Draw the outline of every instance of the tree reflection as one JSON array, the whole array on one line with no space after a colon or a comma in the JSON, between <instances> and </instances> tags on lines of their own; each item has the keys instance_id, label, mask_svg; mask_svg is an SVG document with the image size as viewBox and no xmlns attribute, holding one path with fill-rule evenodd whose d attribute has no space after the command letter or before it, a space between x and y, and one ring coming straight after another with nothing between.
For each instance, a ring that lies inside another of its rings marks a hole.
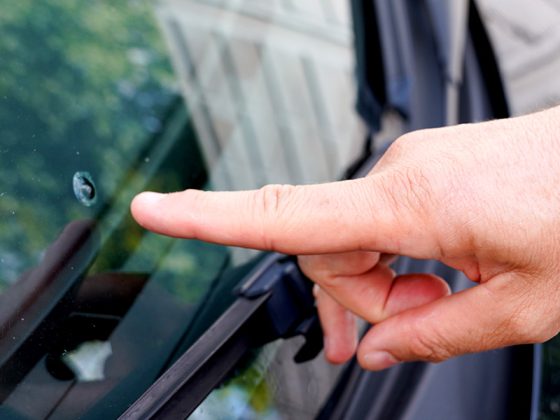
<instances>
[{"instance_id":1,"label":"tree reflection","mask_svg":"<svg viewBox=\"0 0 560 420\"><path fill-rule=\"evenodd\" d=\"M0 53L0 183L0 289L14 281L24 268L35 265L46 247L72 218L94 218L104 202L113 192L147 140L162 129L162 117L176 96L173 74L153 16L152 4L148 1L113 2L106 0L89 1L69 0L46 2L0 0ZM96 205L86 209L75 198L72 187L73 173L86 170L94 178L101 196Z\"/></svg>"}]
</instances>

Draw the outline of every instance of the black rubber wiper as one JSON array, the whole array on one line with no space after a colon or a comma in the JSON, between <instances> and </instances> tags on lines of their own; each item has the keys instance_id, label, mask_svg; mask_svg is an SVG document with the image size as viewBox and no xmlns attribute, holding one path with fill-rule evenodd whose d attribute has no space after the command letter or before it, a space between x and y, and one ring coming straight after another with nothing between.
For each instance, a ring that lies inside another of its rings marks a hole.
<instances>
[{"instance_id":1,"label":"black rubber wiper","mask_svg":"<svg viewBox=\"0 0 560 420\"><path fill-rule=\"evenodd\" d=\"M119 418L124 419L167 419L186 418L214 388L221 384L235 365L251 350L279 338L288 338L298 335L304 336L306 341L294 358L296 362L304 362L314 358L322 350L322 333L317 315L312 292L312 284L301 272L297 266L294 258L272 253L254 270L247 280L238 290L238 298L208 330Z\"/></svg>"}]
</instances>

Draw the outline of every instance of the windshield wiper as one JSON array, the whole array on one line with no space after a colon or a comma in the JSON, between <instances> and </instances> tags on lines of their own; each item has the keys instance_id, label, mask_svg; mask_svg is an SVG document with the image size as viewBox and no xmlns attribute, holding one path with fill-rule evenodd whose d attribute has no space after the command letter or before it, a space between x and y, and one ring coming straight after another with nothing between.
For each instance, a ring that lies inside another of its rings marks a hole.
<instances>
[{"instance_id":1,"label":"windshield wiper","mask_svg":"<svg viewBox=\"0 0 560 420\"><path fill-rule=\"evenodd\" d=\"M317 315L310 281L305 278L297 266L294 258L272 253L255 269L248 279L238 290L238 298L208 330L119 418L124 419L152 418L165 419L185 418L197 407L210 392L224 380L238 361L251 350L279 338L289 338L298 335L304 336L306 341L293 359L299 363L313 359L322 349L322 333Z\"/></svg>"}]
</instances>

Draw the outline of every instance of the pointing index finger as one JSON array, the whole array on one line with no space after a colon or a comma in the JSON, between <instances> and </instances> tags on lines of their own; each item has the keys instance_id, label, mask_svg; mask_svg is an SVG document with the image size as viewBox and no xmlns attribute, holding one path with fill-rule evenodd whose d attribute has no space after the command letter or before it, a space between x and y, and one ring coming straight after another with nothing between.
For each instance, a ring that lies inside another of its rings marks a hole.
<instances>
[{"instance_id":1,"label":"pointing index finger","mask_svg":"<svg viewBox=\"0 0 560 420\"><path fill-rule=\"evenodd\" d=\"M406 217L397 218L396 212L388 203L374 179L370 176L362 179L306 186L268 185L258 190L233 192L207 192L192 190L168 194L141 193L133 201L131 207L134 218L145 228L170 236L198 239L221 244L275 251L292 254L310 254L340 252L363 249L402 254L402 245L410 239L403 235L409 235L412 231Z\"/></svg>"}]
</instances>

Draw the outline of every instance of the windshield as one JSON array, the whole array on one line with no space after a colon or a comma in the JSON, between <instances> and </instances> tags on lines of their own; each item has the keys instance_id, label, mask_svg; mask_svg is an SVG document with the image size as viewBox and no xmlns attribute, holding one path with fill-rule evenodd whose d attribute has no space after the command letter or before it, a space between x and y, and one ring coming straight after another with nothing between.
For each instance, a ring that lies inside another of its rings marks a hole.
<instances>
[{"instance_id":1,"label":"windshield","mask_svg":"<svg viewBox=\"0 0 560 420\"><path fill-rule=\"evenodd\" d=\"M347 14L316 4L290 7L272 2L226 2L129 0L124 2L67 0L37 2L0 0L0 162L0 413L28 418L100 416L122 412L233 300L232 288L252 267L260 255L252 251L161 237L141 230L132 220L127 209L131 198L140 190L173 191L187 188L224 189L249 189L269 183L310 183L337 179L360 153L366 133L352 110L354 98L351 38Z\"/></svg>"}]
</instances>

